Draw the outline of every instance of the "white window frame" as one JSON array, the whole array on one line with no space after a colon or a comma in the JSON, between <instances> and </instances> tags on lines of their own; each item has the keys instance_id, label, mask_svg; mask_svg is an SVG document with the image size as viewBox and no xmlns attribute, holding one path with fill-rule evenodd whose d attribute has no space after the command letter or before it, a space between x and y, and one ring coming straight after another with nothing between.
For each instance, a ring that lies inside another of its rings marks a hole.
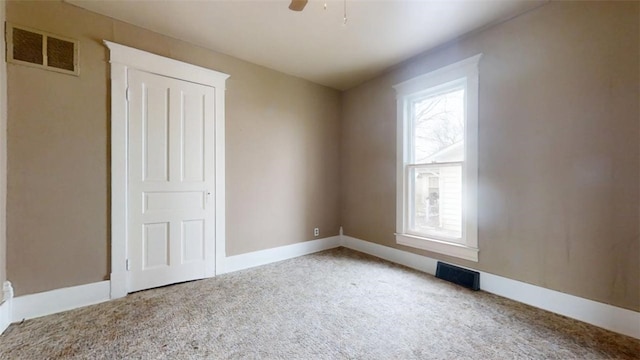
<instances>
[{"instance_id":1,"label":"white window frame","mask_svg":"<svg viewBox=\"0 0 640 360\"><path fill-rule=\"evenodd\" d=\"M482 53L419 76L394 86L397 96L397 193L396 216L396 240L398 244L477 262L479 253L478 244L477 198L478 174L478 66ZM412 141L412 123L410 106L412 102L439 88L445 87L454 82L465 82L465 120L463 176L463 184L462 243L408 233L409 216L409 199L408 170L411 165Z\"/></svg>"}]
</instances>

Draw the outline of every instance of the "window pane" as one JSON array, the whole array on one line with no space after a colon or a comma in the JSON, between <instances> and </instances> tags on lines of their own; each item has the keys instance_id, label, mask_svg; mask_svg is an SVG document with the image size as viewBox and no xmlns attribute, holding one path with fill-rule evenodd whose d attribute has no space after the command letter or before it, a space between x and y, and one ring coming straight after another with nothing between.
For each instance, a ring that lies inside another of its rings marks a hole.
<instances>
[{"instance_id":1,"label":"window pane","mask_svg":"<svg viewBox=\"0 0 640 360\"><path fill-rule=\"evenodd\" d=\"M411 168L410 175L410 213L409 229L412 233L455 241L462 238L462 164L451 164L449 165L433 165Z\"/></svg>"},{"instance_id":2,"label":"window pane","mask_svg":"<svg viewBox=\"0 0 640 360\"><path fill-rule=\"evenodd\" d=\"M414 131L414 163L419 164L435 162L464 161L464 88L458 88L453 90L433 96L427 97L413 103L412 108Z\"/></svg>"}]
</instances>

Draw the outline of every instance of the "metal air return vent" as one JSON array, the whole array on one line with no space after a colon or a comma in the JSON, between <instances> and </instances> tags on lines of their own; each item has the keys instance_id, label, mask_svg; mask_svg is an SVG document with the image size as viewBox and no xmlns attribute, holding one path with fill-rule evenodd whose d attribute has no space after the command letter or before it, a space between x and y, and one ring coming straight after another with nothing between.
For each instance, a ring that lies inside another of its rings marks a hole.
<instances>
[{"instance_id":1,"label":"metal air return vent","mask_svg":"<svg viewBox=\"0 0 640 360\"><path fill-rule=\"evenodd\" d=\"M7 23L6 27L7 61L11 63L35 67L67 74L75 75L79 75L78 58L79 41L48 33L42 31Z\"/></svg>"},{"instance_id":2,"label":"metal air return vent","mask_svg":"<svg viewBox=\"0 0 640 360\"><path fill-rule=\"evenodd\" d=\"M480 273L475 271L470 270L446 263L438 262L436 272L436 277L440 278L473 290L479 290L480 286L479 281Z\"/></svg>"}]
</instances>

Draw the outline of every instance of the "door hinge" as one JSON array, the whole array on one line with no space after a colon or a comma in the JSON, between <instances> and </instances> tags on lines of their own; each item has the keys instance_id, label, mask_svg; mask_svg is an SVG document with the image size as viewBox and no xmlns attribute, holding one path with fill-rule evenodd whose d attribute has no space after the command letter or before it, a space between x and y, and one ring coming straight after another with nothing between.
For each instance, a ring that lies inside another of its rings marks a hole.
<instances>
[{"instance_id":1,"label":"door hinge","mask_svg":"<svg viewBox=\"0 0 640 360\"><path fill-rule=\"evenodd\" d=\"M128 86L126 89L126 101L129 101L130 99L130 89Z\"/></svg>"},{"instance_id":2,"label":"door hinge","mask_svg":"<svg viewBox=\"0 0 640 360\"><path fill-rule=\"evenodd\" d=\"M129 271L130 269L129 263L129 259L126 259L126 270Z\"/></svg>"}]
</instances>

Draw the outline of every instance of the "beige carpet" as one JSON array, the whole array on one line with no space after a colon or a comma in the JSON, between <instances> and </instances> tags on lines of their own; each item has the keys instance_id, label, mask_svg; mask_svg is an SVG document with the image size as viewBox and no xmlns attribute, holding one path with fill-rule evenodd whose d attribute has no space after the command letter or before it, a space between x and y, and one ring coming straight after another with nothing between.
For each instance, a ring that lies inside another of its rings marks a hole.
<instances>
[{"instance_id":1,"label":"beige carpet","mask_svg":"<svg viewBox=\"0 0 640 360\"><path fill-rule=\"evenodd\" d=\"M346 249L341 248L209 279L130 294L126 298L12 325L0 338L0 359L200 359L204 358L243 359L609 359L631 359L640 357L640 341L482 292L473 292L424 274Z\"/></svg>"}]
</instances>

